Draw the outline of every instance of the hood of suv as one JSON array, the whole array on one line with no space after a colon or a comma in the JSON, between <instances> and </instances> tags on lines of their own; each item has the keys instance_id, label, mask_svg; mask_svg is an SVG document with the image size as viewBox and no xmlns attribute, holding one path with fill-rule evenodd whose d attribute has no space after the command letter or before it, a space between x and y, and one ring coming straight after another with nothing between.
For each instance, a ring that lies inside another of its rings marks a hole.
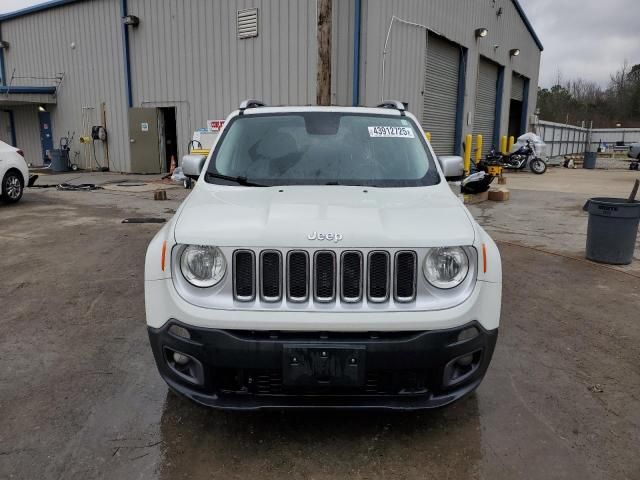
<instances>
[{"instance_id":1,"label":"hood of suv","mask_svg":"<svg viewBox=\"0 0 640 480\"><path fill-rule=\"evenodd\" d=\"M175 238L178 243L229 246L300 248L382 248L423 247L473 244L474 229L465 209L446 184L424 187L400 188L380 188L341 186L232 187L201 184L194 189L181 210L175 225Z\"/></svg>"}]
</instances>

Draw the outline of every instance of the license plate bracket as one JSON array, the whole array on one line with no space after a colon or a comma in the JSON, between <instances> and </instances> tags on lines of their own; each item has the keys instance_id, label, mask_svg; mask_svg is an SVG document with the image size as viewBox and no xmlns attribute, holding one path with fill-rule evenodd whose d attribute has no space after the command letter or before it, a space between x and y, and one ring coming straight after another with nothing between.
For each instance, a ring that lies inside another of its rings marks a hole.
<instances>
[{"instance_id":1,"label":"license plate bracket","mask_svg":"<svg viewBox=\"0 0 640 480\"><path fill-rule=\"evenodd\" d=\"M355 387L364 385L365 379L365 361L366 347L362 345L332 345L296 344L283 346L283 385L288 386L317 387Z\"/></svg>"}]
</instances>

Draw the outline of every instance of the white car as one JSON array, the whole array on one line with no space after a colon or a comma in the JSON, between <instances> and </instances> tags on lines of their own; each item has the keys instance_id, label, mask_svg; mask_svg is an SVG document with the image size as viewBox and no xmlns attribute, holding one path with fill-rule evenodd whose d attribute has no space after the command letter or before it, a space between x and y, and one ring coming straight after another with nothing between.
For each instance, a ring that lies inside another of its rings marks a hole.
<instances>
[{"instance_id":1,"label":"white car","mask_svg":"<svg viewBox=\"0 0 640 480\"><path fill-rule=\"evenodd\" d=\"M29 179L29 170L24 158L22 150L14 147L4 142L0 141L0 177L1 181L0 188L0 200L10 203L14 203L20 200L23 194L24 188Z\"/></svg>"},{"instance_id":2,"label":"white car","mask_svg":"<svg viewBox=\"0 0 640 480\"><path fill-rule=\"evenodd\" d=\"M148 246L145 269L145 303L149 337L159 372L171 389L203 405L227 409L364 407L407 410L439 407L455 401L478 387L488 368L497 338L501 304L501 262L497 247L449 187L445 177L461 176L461 157L443 157L438 162L417 121L399 102L388 101L378 107L265 107L260 101L245 101L228 118L209 156L188 155L182 161L184 172L198 180L191 194Z\"/></svg>"}]
</instances>

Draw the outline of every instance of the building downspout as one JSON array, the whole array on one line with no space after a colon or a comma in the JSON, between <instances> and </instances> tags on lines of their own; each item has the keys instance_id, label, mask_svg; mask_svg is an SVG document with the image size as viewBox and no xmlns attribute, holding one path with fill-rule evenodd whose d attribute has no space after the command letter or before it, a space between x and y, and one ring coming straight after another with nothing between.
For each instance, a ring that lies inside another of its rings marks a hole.
<instances>
[{"instance_id":1,"label":"building downspout","mask_svg":"<svg viewBox=\"0 0 640 480\"><path fill-rule=\"evenodd\" d=\"M129 27L123 23L124 17L128 15L127 0L120 0L120 10L121 16L120 21L122 30L123 52L124 65L125 85L127 96L127 104L129 108L133 107L132 85L131 78L130 56L129 39Z\"/></svg>"},{"instance_id":2,"label":"building downspout","mask_svg":"<svg viewBox=\"0 0 640 480\"><path fill-rule=\"evenodd\" d=\"M503 96L504 90L504 86L505 66L498 66L498 76L496 92L496 100L494 126L493 145L497 149L499 149L501 132L501 124Z\"/></svg>"},{"instance_id":3,"label":"building downspout","mask_svg":"<svg viewBox=\"0 0 640 480\"><path fill-rule=\"evenodd\" d=\"M360 94L359 90L360 82L360 47L361 25L361 0L355 0L354 29L354 40L353 63L353 84L352 88L353 94L352 106L358 106Z\"/></svg>"}]
</instances>

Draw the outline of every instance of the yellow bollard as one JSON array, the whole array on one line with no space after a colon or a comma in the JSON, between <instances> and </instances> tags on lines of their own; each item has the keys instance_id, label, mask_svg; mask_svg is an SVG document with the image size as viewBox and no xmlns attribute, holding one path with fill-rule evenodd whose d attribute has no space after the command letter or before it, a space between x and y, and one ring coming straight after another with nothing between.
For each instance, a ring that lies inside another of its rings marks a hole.
<instances>
[{"instance_id":1,"label":"yellow bollard","mask_svg":"<svg viewBox=\"0 0 640 480\"><path fill-rule=\"evenodd\" d=\"M429 132L424 132L424 135L427 141L430 143L431 139L431 133Z\"/></svg>"},{"instance_id":2,"label":"yellow bollard","mask_svg":"<svg viewBox=\"0 0 640 480\"><path fill-rule=\"evenodd\" d=\"M503 155L504 154L508 153L506 149L507 149L507 138L506 136L502 136L501 138L500 147L500 151Z\"/></svg>"},{"instance_id":3,"label":"yellow bollard","mask_svg":"<svg viewBox=\"0 0 640 480\"><path fill-rule=\"evenodd\" d=\"M468 134L465 138L464 153L464 171L465 175L469 175L470 171L470 165L472 145L472 135Z\"/></svg>"},{"instance_id":4,"label":"yellow bollard","mask_svg":"<svg viewBox=\"0 0 640 480\"><path fill-rule=\"evenodd\" d=\"M476 164L482 160L483 135L478 134L476 137L475 159Z\"/></svg>"},{"instance_id":5,"label":"yellow bollard","mask_svg":"<svg viewBox=\"0 0 640 480\"><path fill-rule=\"evenodd\" d=\"M513 148L515 141L514 136L510 136L508 142L508 151L505 153L510 153L513 149Z\"/></svg>"}]
</instances>

